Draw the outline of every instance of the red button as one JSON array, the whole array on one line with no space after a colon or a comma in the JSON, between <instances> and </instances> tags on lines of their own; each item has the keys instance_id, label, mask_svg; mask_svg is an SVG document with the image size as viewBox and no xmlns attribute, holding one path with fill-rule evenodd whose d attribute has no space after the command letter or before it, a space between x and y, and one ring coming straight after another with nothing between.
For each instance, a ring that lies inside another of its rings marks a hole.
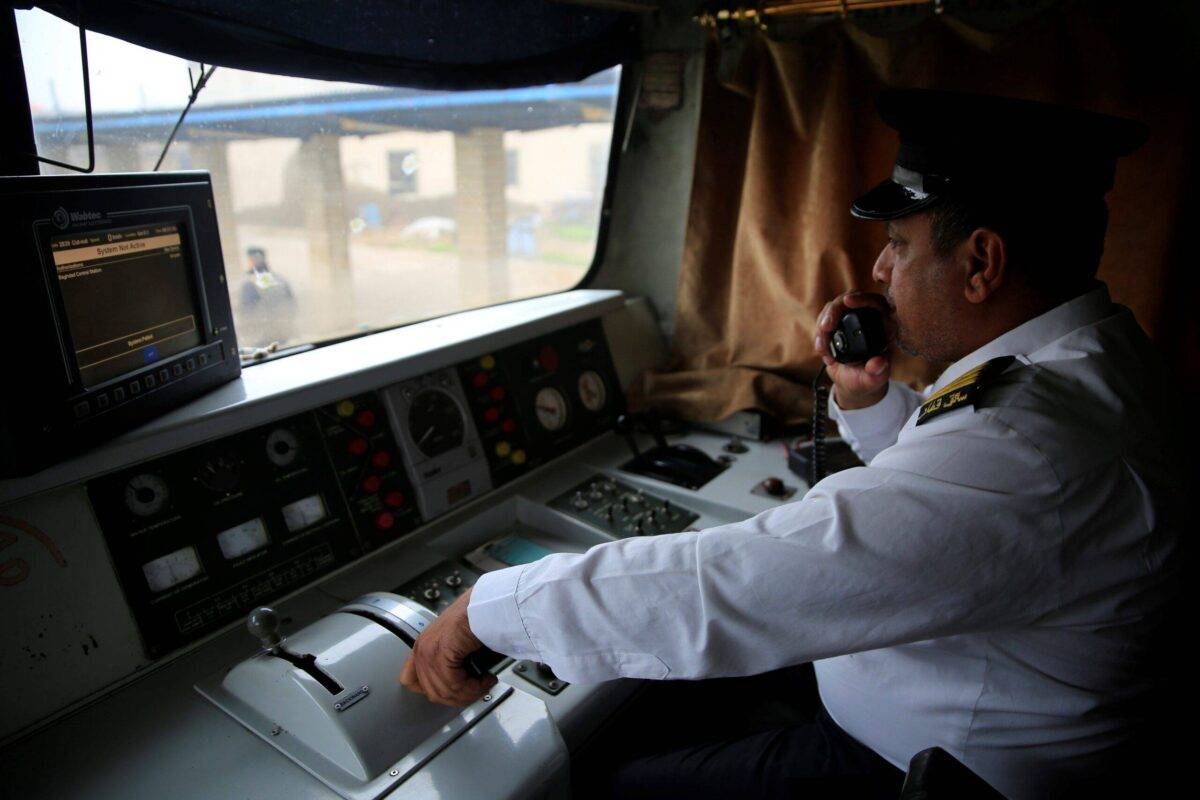
<instances>
[{"instance_id":1,"label":"red button","mask_svg":"<svg viewBox=\"0 0 1200 800\"><path fill-rule=\"evenodd\" d=\"M503 400L507 394L503 386L497 386L492 389L490 393L491 399L498 402Z\"/></svg>"},{"instance_id":2,"label":"red button","mask_svg":"<svg viewBox=\"0 0 1200 800\"><path fill-rule=\"evenodd\" d=\"M502 431L505 433L512 433L516 430L517 426L516 422L512 418L504 420L501 426Z\"/></svg>"},{"instance_id":3,"label":"red button","mask_svg":"<svg viewBox=\"0 0 1200 800\"><path fill-rule=\"evenodd\" d=\"M364 479L362 486L365 491L372 494L378 491L381 485L381 479L377 476L371 475Z\"/></svg>"},{"instance_id":4,"label":"red button","mask_svg":"<svg viewBox=\"0 0 1200 800\"><path fill-rule=\"evenodd\" d=\"M496 408L488 408L484 413L485 420L489 423L494 423L499 419L500 413L500 409Z\"/></svg>"},{"instance_id":5,"label":"red button","mask_svg":"<svg viewBox=\"0 0 1200 800\"><path fill-rule=\"evenodd\" d=\"M558 371L559 363L559 355L554 347L547 345L541 348L538 357L538 362L543 369L550 372Z\"/></svg>"},{"instance_id":6,"label":"red button","mask_svg":"<svg viewBox=\"0 0 1200 800\"><path fill-rule=\"evenodd\" d=\"M489 378L488 374L484 372L477 372L472 379L473 386L477 389L482 389L487 385Z\"/></svg>"},{"instance_id":7,"label":"red button","mask_svg":"<svg viewBox=\"0 0 1200 800\"><path fill-rule=\"evenodd\" d=\"M395 517L389 512L383 511L376 515L374 519L374 523L377 528L381 530L389 530L395 525Z\"/></svg>"},{"instance_id":8,"label":"red button","mask_svg":"<svg viewBox=\"0 0 1200 800\"><path fill-rule=\"evenodd\" d=\"M373 411L368 409L360 412L356 418L358 425L362 427L367 428L374 426L377 417Z\"/></svg>"},{"instance_id":9,"label":"red button","mask_svg":"<svg viewBox=\"0 0 1200 800\"><path fill-rule=\"evenodd\" d=\"M372 465L377 468L383 469L390 465L392 457L389 451L379 451L374 454L371 459Z\"/></svg>"},{"instance_id":10,"label":"red button","mask_svg":"<svg viewBox=\"0 0 1200 800\"><path fill-rule=\"evenodd\" d=\"M347 446L347 450L351 455L358 456L364 455L367 451L369 446L367 440L364 438L359 437L352 440Z\"/></svg>"},{"instance_id":11,"label":"red button","mask_svg":"<svg viewBox=\"0 0 1200 800\"><path fill-rule=\"evenodd\" d=\"M405 497L403 493L397 490L391 490L384 497L384 503L391 507L397 508L403 505L405 501Z\"/></svg>"}]
</instances>

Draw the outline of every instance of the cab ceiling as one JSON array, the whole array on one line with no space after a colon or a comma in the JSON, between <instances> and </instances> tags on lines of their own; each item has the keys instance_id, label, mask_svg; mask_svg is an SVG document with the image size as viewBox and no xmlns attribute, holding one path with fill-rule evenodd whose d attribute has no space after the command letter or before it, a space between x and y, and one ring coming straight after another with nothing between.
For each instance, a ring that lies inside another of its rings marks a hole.
<instances>
[{"instance_id":1,"label":"cab ceiling","mask_svg":"<svg viewBox=\"0 0 1200 800\"><path fill-rule=\"evenodd\" d=\"M74 24L162 52L205 64L307 78L434 89L508 88L577 81L627 59L635 39L639 14L587 5L539 0L415 0L290 0L286 3L233 0L108 0L103 4L67 1L29 3Z\"/></svg>"}]
</instances>

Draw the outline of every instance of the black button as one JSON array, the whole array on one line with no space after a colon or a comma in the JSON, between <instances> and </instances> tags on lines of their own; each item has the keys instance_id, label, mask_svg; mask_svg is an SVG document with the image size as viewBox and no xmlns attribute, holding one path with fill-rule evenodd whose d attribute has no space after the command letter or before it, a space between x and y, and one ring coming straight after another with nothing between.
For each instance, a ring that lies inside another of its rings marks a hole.
<instances>
[{"instance_id":1,"label":"black button","mask_svg":"<svg viewBox=\"0 0 1200 800\"><path fill-rule=\"evenodd\" d=\"M112 398L115 403L119 403L125 401L125 389L122 387L115 387L112 391Z\"/></svg>"},{"instance_id":2,"label":"black button","mask_svg":"<svg viewBox=\"0 0 1200 800\"><path fill-rule=\"evenodd\" d=\"M76 403L73 408L74 415L78 419L85 417L90 413L90 406L88 400L83 400Z\"/></svg>"},{"instance_id":3,"label":"black button","mask_svg":"<svg viewBox=\"0 0 1200 800\"><path fill-rule=\"evenodd\" d=\"M194 370L196 365L194 360L196 359L190 358L185 361L185 367L189 372Z\"/></svg>"},{"instance_id":4,"label":"black button","mask_svg":"<svg viewBox=\"0 0 1200 800\"><path fill-rule=\"evenodd\" d=\"M140 393L141 389L141 382L138 380L133 380L129 385L129 389L131 394L135 395Z\"/></svg>"},{"instance_id":5,"label":"black button","mask_svg":"<svg viewBox=\"0 0 1200 800\"><path fill-rule=\"evenodd\" d=\"M183 365L179 363L175 363L172 367L173 374L177 377L183 375Z\"/></svg>"},{"instance_id":6,"label":"black button","mask_svg":"<svg viewBox=\"0 0 1200 800\"><path fill-rule=\"evenodd\" d=\"M170 373L167 368L163 368L158 371L158 376L159 382L164 384L168 382L170 378Z\"/></svg>"},{"instance_id":7,"label":"black button","mask_svg":"<svg viewBox=\"0 0 1200 800\"><path fill-rule=\"evenodd\" d=\"M148 374L144 376L144 382L147 389L151 389L155 387L157 382L154 374Z\"/></svg>"},{"instance_id":8,"label":"black button","mask_svg":"<svg viewBox=\"0 0 1200 800\"><path fill-rule=\"evenodd\" d=\"M209 356L208 353L200 353L198 357L201 367L206 366L209 360Z\"/></svg>"},{"instance_id":9,"label":"black button","mask_svg":"<svg viewBox=\"0 0 1200 800\"><path fill-rule=\"evenodd\" d=\"M95 396L96 405L98 410L106 409L109 405L109 398L107 394L102 393Z\"/></svg>"}]
</instances>

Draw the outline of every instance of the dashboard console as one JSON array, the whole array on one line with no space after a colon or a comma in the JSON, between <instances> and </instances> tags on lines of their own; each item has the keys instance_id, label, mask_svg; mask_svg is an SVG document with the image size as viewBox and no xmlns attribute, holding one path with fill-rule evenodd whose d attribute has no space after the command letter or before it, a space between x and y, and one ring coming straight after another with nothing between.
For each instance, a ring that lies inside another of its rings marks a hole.
<instances>
[{"instance_id":1,"label":"dashboard console","mask_svg":"<svg viewBox=\"0 0 1200 800\"><path fill-rule=\"evenodd\" d=\"M91 480L87 489L149 657L154 658L223 626L247 612L405 535L506 481L603 432L621 410L622 397L599 321L591 321L527 342L290 417Z\"/></svg>"},{"instance_id":2,"label":"dashboard console","mask_svg":"<svg viewBox=\"0 0 1200 800\"><path fill-rule=\"evenodd\" d=\"M568 758L639 688L635 681L569 686L541 663L506 659L492 667L500 682L490 697L463 711L443 709L399 689L395 677L421 628L487 572L625 537L681 533L731 522L779 503L755 489L782 464L778 448L699 433L669 435L725 466L699 491L622 470L638 435L608 432L623 409L615 362L629 363L637 353L611 351L607 329L625 324L617 293L582 291L432 321L263 364L134 437L56 468L52 487L41 476L0 483L0 575L12 609L0 655L7 681L29 680L42 690L4 695L1 763L13 792L32 797L226 796L342 798L565 797ZM277 610L280 639L253 641L241 622L263 604ZM419 350L422 328L437 331L442 350Z\"/></svg>"}]
</instances>

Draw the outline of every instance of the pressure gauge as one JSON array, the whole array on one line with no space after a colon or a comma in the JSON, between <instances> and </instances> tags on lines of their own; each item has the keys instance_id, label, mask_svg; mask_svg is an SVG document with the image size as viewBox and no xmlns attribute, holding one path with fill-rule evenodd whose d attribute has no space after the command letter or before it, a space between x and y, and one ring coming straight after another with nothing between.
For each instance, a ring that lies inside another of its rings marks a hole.
<instances>
[{"instance_id":1,"label":"pressure gauge","mask_svg":"<svg viewBox=\"0 0 1200 800\"><path fill-rule=\"evenodd\" d=\"M203 485L214 492L227 494L233 492L238 486L240 482L242 469L242 461L235 452L219 452L201 464L197 471L196 478Z\"/></svg>"},{"instance_id":2,"label":"pressure gauge","mask_svg":"<svg viewBox=\"0 0 1200 800\"><path fill-rule=\"evenodd\" d=\"M582 373L578 379L577 388L581 403L588 411L596 413L603 409L607 400L607 392L606 385L603 379L596 371L589 370Z\"/></svg>"},{"instance_id":3,"label":"pressure gauge","mask_svg":"<svg viewBox=\"0 0 1200 800\"><path fill-rule=\"evenodd\" d=\"M135 476L129 480L125 488L124 498L127 508L137 516L145 517L157 514L165 508L169 497L169 491L166 483L156 475L148 473L144 473Z\"/></svg>"},{"instance_id":4,"label":"pressure gauge","mask_svg":"<svg viewBox=\"0 0 1200 800\"><path fill-rule=\"evenodd\" d=\"M266 439L266 451L268 459L276 466L280 468L288 467L295 462L300 454L300 444L296 436L289 428L278 428L271 432Z\"/></svg>"},{"instance_id":5,"label":"pressure gauge","mask_svg":"<svg viewBox=\"0 0 1200 800\"><path fill-rule=\"evenodd\" d=\"M549 432L557 432L566 426L568 414L568 406L565 396L557 388L545 387L538 392L535 397L535 407L536 417L540 425Z\"/></svg>"}]
</instances>

